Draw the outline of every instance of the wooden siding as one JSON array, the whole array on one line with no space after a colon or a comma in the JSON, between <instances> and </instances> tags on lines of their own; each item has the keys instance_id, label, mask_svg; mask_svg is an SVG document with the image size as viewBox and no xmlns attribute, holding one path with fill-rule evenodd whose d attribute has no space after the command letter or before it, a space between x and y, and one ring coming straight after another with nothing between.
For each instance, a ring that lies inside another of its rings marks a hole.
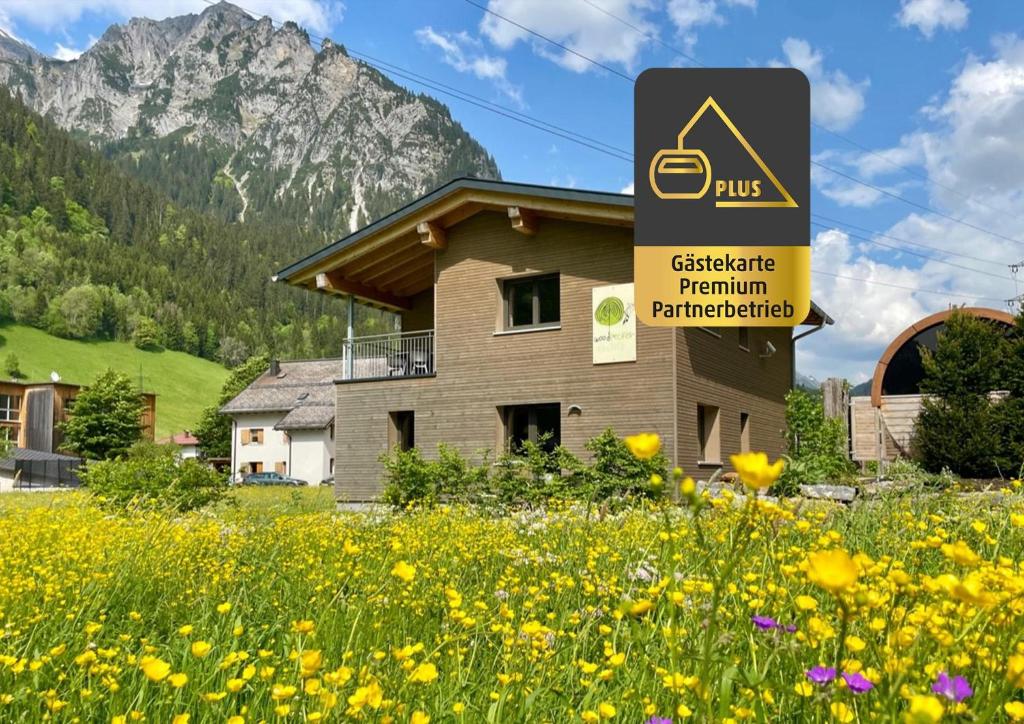
<instances>
[{"instance_id":1,"label":"wooden siding","mask_svg":"<svg viewBox=\"0 0 1024 724\"><path fill-rule=\"evenodd\" d=\"M854 461L879 460L880 452L882 460L890 461L900 457L911 457L914 427L921 408L922 396L918 394L902 395L881 395L881 408L875 408L872 404L872 397L852 397L851 428L853 456ZM878 438L880 430L883 435L880 451Z\"/></svg>"},{"instance_id":2,"label":"wooden siding","mask_svg":"<svg viewBox=\"0 0 1024 724\"><path fill-rule=\"evenodd\" d=\"M447 229L447 249L435 252L436 377L352 382L337 384L335 475L337 497L343 501L371 500L380 494L382 469L378 457L389 448L390 412L409 410L415 413L415 444L430 458L443 441L478 459L481 451L493 453L503 445L499 408L511 404L560 403L562 443L583 457L585 441L611 426L619 435L652 430L662 435L666 455L696 477L706 477L714 468L698 468L697 404L718 406L722 457L740 450L740 413L749 414L750 447L777 456L783 451L784 397L792 382L792 331L788 328L750 328L748 352L740 348L737 328L718 329L719 338L701 330L638 326L637 363L592 365L591 289L595 286L633 281L632 229L542 218L536 235L527 236L513 230L506 215L487 211ZM500 335L501 281L504 277L559 272L560 278L561 328ZM778 350L770 359L758 356L769 339ZM417 326L428 326L421 307L415 312ZM568 417L569 405L580 405L582 415Z\"/></svg>"},{"instance_id":3,"label":"wooden siding","mask_svg":"<svg viewBox=\"0 0 1024 724\"><path fill-rule=\"evenodd\" d=\"M716 464L702 465L698 463L720 463L730 471L729 456L742 450L741 412L748 415L750 450L765 450L773 458L782 454L784 447L782 433L785 427L785 396L792 384L793 346L790 328L749 328L749 351L740 348L739 328L711 328L710 332L700 328L688 327L675 330L676 346L677 462L694 478L705 478L717 468ZM717 407L719 411L718 428L722 461L699 461L698 409L700 405ZM777 351L770 357L761 357L766 341L771 341Z\"/></svg>"},{"instance_id":4,"label":"wooden siding","mask_svg":"<svg viewBox=\"0 0 1024 724\"><path fill-rule=\"evenodd\" d=\"M673 350L671 329L638 326L637 363L592 365L592 287L632 281L632 233L630 229L543 218L536 235L527 236L513 230L506 215L487 211L447 229L447 249L435 252L435 314L437 375L433 378L340 383L337 387L336 436L336 493L340 500L366 500L380 494L382 470L377 457L387 449L390 411L411 410L415 413L415 443L428 456L435 456L438 442L448 442L470 456L482 450L495 451L501 444L500 407L514 404L561 403L561 441L576 454L584 455L583 443L610 425L621 435L649 429L661 433L670 456L674 448L675 409L672 402ZM501 279L522 274L560 273L561 328L512 334L497 334L501 305ZM568 417L569 405L580 405L582 415Z\"/></svg>"}]
</instances>

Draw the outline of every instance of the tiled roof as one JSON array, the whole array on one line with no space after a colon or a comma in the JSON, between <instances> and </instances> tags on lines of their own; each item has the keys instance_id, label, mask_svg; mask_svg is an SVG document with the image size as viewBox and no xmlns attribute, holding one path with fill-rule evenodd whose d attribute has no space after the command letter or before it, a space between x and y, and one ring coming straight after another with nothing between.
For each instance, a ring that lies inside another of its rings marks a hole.
<instances>
[{"instance_id":1,"label":"tiled roof","mask_svg":"<svg viewBox=\"0 0 1024 724\"><path fill-rule=\"evenodd\" d=\"M18 447L12 448L8 457L0 459L0 469L10 470L14 470L16 461L48 462L81 462L81 458L61 454Z\"/></svg>"},{"instance_id":2,"label":"tiled roof","mask_svg":"<svg viewBox=\"0 0 1024 724\"><path fill-rule=\"evenodd\" d=\"M335 405L313 404L315 405L302 405L293 409L280 421L275 426L275 430L321 430L327 427L334 419Z\"/></svg>"},{"instance_id":3,"label":"tiled roof","mask_svg":"<svg viewBox=\"0 0 1024 724\"><path fill-rule=\"evenodd\" d=\"M300 406L328 406L333 418L334 400L334 380L343 375L343 362L340 358L319 360L280 362L280 372L277 376L266 373L251 384L237 396L221 408L220 413L229 414L260 412L289 412Z\"/></svg>"},{"instance_id":4,"label":"tiled roof","mask_svg":"<svg viewBox=\"0 0 1024 724\"><path fill-rule=\"evenodd\" d=\"M194 446L199 444L199 440L189 432L185 430L185 432L175 434L171 436L170 441L173 444L181 446Z\"/></svg>"}]
</instances>

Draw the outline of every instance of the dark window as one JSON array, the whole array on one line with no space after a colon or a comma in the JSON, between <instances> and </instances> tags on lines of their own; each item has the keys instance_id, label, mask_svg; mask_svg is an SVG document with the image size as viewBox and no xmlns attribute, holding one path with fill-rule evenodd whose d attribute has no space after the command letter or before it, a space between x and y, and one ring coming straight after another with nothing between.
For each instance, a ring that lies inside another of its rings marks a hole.
<instances>
[{"instance_id":1,"label":"dark window","mask_svg":"<svg viewBox=\"0 0 1024 724\"><path fill-rule=\"evenodd\" d=\"M750 346L750 331L748 327L739 327L738 329L739 347L749 352Z\"/></svg>"},{"instance_id":2,"label":"dark window","mask_svg":"<svg viewBox=\"0 0 1024 724\"><path fill-rule=\"evenodd\" d=\"M748 452L751 450L750 441L750 418L749 414L745 412L741 412L740 417L740 444L741 452Z\"/></svg>"},{"instance_id":3,"label":"dark window","mask_svg":"<svg viewBox=\"0 0 1024 724\"><path fill-rule=\"evenodd\" d=\"M19 420L20 396L12 395L0 395L0 421L6 421L15 422Z\"/></svg>"},{"instance_id":4,"label":"dark window","mask_svg":"<svg viewBox=\"0 0 1024 724\"><path fill-rule=\"evenodd\" d=\"M560 295L558 274L545 276L505 280L503 284L506 329L512 329L551 326L557 325L560 320Z\"/></svg>"},{"instance_id":5,"label":"dark window","mask_svg":"<svg viewBox=\"0 0 1024 724\"><path fill-rule=\"evenodd\" d=\"M392 432L392 447L397 446L403 451L407 451L415 447L415 420L413 411L398 411L390 413Z\"/></svg>"},{"instance_id":6,"label":"dark window","mask_svg":"<svg viewBox=\"0 0 1024 724\"><path fill-rule=\"evenodd\" d=\"M549 404L521 405L504 407L504 415L506 436L510 449L516 450L526 441L537 443L542 442L544 448L550 451L560 444L560 405L556 403Z\"/></svg>"},{"instance_id":7,"label":"dark window","mask_svg":"<svg viewBox=\"0 0 1024 724\"><path fill-rule=\"evenodd\" d=\"M719 415L719 408L707 405L697 405L697 427L699 447L699 462L718 463L721 455L720 446Z\"/></svg>"}]
</instances>

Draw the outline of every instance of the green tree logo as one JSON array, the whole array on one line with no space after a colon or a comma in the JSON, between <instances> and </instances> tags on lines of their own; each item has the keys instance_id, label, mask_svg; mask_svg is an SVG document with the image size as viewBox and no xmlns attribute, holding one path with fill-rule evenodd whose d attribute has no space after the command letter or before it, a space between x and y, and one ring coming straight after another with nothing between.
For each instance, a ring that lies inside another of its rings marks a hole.
<instances>
[{"instance_id":1,"label":"green tree logo","mask_svg":"<svg viewBox=\"0 0 1024 724\"><path fill-rule=\"evenodd\" d=\"M614 296L603 299L598 305L594 313L595 319L599 324L609 327L620 322L625 317L625 303L619 298Z\"/></svg>"}]
</instances>

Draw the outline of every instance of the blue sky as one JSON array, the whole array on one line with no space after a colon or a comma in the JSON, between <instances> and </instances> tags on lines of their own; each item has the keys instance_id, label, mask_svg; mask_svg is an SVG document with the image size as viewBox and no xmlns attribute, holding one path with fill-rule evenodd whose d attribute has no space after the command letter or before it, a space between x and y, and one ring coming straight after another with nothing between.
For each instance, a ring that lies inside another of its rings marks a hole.
<instances>
[{"instance_id":1,"label":"blue sky","mask_svg":"<svg viewBox=\"0 0 1024 724\"><path fill-rule=\"evenodd\" d=\"M837 320L836 327L800 342L799 368L816 376L843 375L857 382L869 376L885 343L917 318L956 303L1006 308L1004 300L1018 293L1008 265L1024 259L1024 6L1016 0L908 0L853 2L810 0L473 0L615 70L611 73L535 37L463 0L414 1L249 0L237 4L279 20L294 19L312 32L542 120L628 151L632 148L632 84L624 78L651 66L694 65L684 54L708 66L796 65L811 78L814 121L856 144L815 127L812 152L819 163L906 199L909 203L815 166L813 212L814 296ZM495 156L505 179L620 191L632 182L632 164L541 132L428 89L452 108L453 115ZM108 25L138 14L156 18L203 10L204 0L170 0L159 5L141 0L0 0L0 27L51 55L70 58L93 42ZM398 77L396 81L416 90L424 89Z\"/></svg>"}]
</instances>

